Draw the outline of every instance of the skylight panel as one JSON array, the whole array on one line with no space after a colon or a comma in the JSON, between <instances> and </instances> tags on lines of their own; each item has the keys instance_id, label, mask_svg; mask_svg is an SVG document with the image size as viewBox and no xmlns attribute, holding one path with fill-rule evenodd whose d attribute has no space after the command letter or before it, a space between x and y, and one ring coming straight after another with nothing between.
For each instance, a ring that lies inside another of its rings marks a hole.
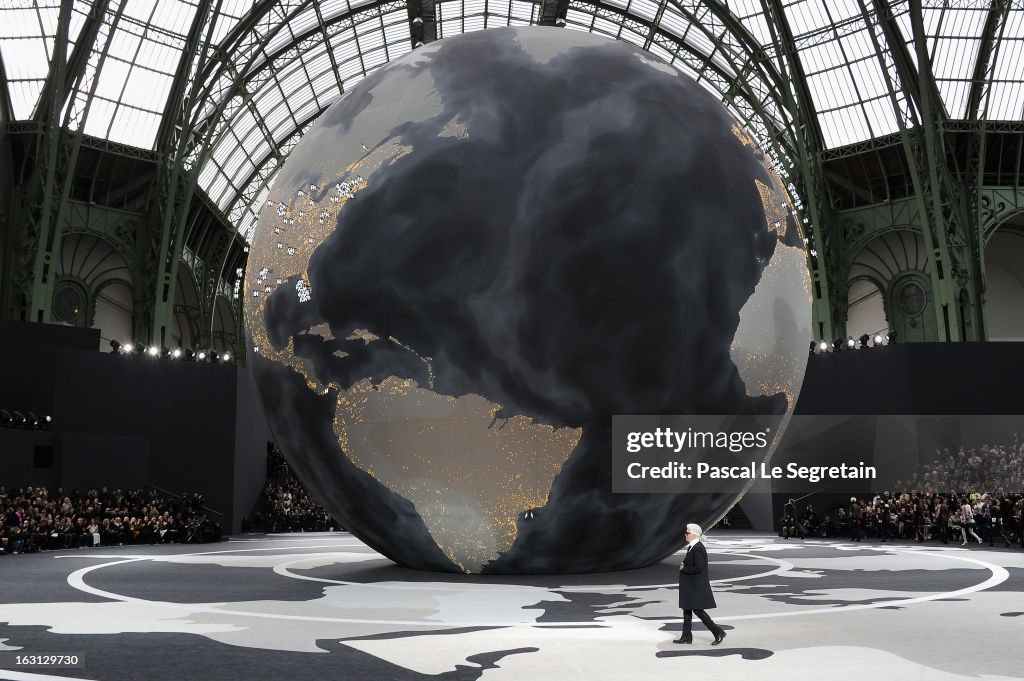
<instances>
[{"instance_id":1,"label":"skylight panel","mask_svg":"<svg viewBox=\"0 0 1024 681\"><path fill-rule=\"evenodd\" d=\"M586 31L589 26L592 19L592 15L570 8L567 12L566 17L567 27L571 30L581 30Z\"/></svg>"},{"instance_id":2,"label":"skylight panel","mask_svg":"<svg viewBox=\"0 0 1024 681\"><path fill-rule=\"evenodd\" d=\"M215 163L211 159L200 172L198 179L198 185L209 193L210 188L211 188L217 174L219 172Z\"/></svg>"},{"instance_id":3,"label":"skylight panel","mask_svg":"<svg viewBox=\"0 0 1024 681\"><path fill-rule=\"evenodd\" d=\"M91 102L87 118L83 130L85 134L101 138L106 138L117 107L114 102L100 97L94 97Z\"/></svg>"},{"instance_id":4,"label":"skylight panel","mask_svg":"<svg viewBox=\"0 0 1024 681\"><path fill-rule=\"evenodd\" d=\"M952 118L966 118L966 110L970 94L971 84L969 81L963 81L941 80L937 82L937 87L946 109Z\"/></svg>"},{"instance_id":5,"label":"skylight panel","mask_svg":"<svg viewBox=\"0 0 1024 681\"><path fill-rule=\"evenodd\" d=\"M318 27L319 23L315 10L311 6L310 9L301 13L289 24L292 34L296 36L302 35L313 29Z\"/></svg>"},{"instance_id":6,"label":"skylight panel","mask_svg":"<svg viewBox=\"0 0 1024 681\"><path fill-rule=\"evenodd\" d=\"M108 134L108 139L138 147L151 148L160 124L160 114L142 111L133 107L119 105Z\"/></svg>"},{"instance_id":7,"label":"skylight panel","mask_svg":"<svg viewBox=\"0 0 1024 681\"><path fill-rule=\"evenodd\" d=\"M196 11L196 7L181 0L162 0L156 2L150 23L155 26L178 35L186 35ZM132 1L126 4L131 5Z\"/></svg>"},{"instance_id":8,"label":"skylight panel","mask_svg":"<svg viewBox=\"0 0 1024 681\"><path fill-rule=\"evenodd\" d=\"M463 4L463 13L468 16L470 15L483 14L485 10L485 4L484 0L465 0Z\"/></svg>"},{"instance_id":9,"label":"skylight panel","mask_svg":"<svg viewBox=\"0 0 1024 681\"><path fill-rule=\"evenodd\" d=\"M336 37L331 39L331 44L336 60L340 62L349 60L358 54L358 46L355 41L355 34L352 29L348 29Z\"/></svg>"},{"instance_id":10,"label":"skylight panel","mask_svg":"<svg viewBox=\"0 0 1024 681\"><path fill-rule=\"evenodd\" d=\"M866 100L871 99L888 94L888 87L877 58L871 57L850 63L848 67L861 97Z\"/></svg>"},{"instance_id":11,"label":"skylight panel","mask_svg":"<svg viewBox=\"0 0 1024 681\"><path fill-rule=\"evenodd\" d=\"M674 6L670 4L666 8L658 27L677 37L682 38L686 37L689 31L690 25L688 21L682 16Z\"/></svg>"},{"instance_id":12,"label":"skylight panel","mask_svg":"<svg viewBox=\"0 0 1024 681\"><path fill-rule=\"evenodd\" d=\"M629 6L630 12L649 20L653 20L657 11L657 4L649 0L630 0Z\"/></svg>"},{"instance_id":13,"label":"skylight panel","mask_svg":"<svg viewBox=\"0 0 1024 681\"><path fill-rule=\"evenodd\" d=\"M932 62L932 70L935 78L969 79L972 75L973 69L976 62L980 41L975 39L941 39L935 56Z\"/></svg>"},{"instance_id":14,"label":"skylight panel","mask_svg":"<svg viewBox=\"0 0 1024 681\"><path fill-rule=\"evenodd\" d=\"M3 56L4 66L9 80L35 79L45 79L48 71L48 56L44 40L40 38L18 38L3 40L0 44Z\"/></svg>"},{"instance_id":15,"label":"skylight panel","mask_svg":"<svg viewBox=\"0 0 1024 681\"><path fill-rule=\"evenodd\" d=\"M244 16L248 11L252 9L253 3L249 0L222 0L220 13L217 17L212 38L215 44L220 42L237 24L240 18Z\"/></svg>"},{"instance_id":16,"label":"skylight panel","mask_svg":"<svg viewBox=\"0 0 1024 681\"><path fill-rule=\"evenodd\" d=\"M870 138L871 134L866 120L860 107L855 106L823 113L819 115L823 135L826 146L830 148L842 146Z\"/></svg>"},{"instance_id":17,"label":"skylight panel","mask_svg":"<svg viewBox=\"0 0 1024 681\"><path fill-rule=\"evenodd\" d=\"M337 95L337 80L333 71L329 69L314 78L312 82L313 90L317 93L317 97L322 101L327 101Z\"/></svg>"},{"instance_id":18,"label":"skylight panel","mask_svg":"<svg viewBox=\"0 0 1024 681\"><path fill-rule=\"evenodd\" d=\"M110 46L108 53L108 58L115 57L130 62L134 60L141 43L141 29L128 22L123 22L118 28L111 39Z\"/></svg>"},{"instance_id":19,"label":"skylight panel","mask_svg":"<svg viewBox=\"0 0 1024 681\"><path fill-rule=\"evenodd\" d=\"M864 102L863 107L867 120L871 128L862 139L865 140L890 134L899 131L899 126L891 100L888 96L884 96Z\"/></svg>"},{"instance_id":20,"label":"skylight panel","mask_svg":"<svg viewBox=\"0 0 1024 681\"><path fill-rule=\"evenodd\" d=\"M1018 82L1012 83L994 83L990 86L988 107L985 113L987 118L991 120L1021 120L1024 116L1024 84Z\"/></svg>"},{"instance_id":21,"label":"skylight panel","mask_svg":"<svg viewBox=\"0 0 1024 681\"><path fill-rule=\"evenodd\" d=\"M625 26L623 26L620 35L620 39L642 48L646 40L646 36L637 33Z\"/></svg>"},{"instance_id":22,"label":"skylight panel","mask_svg":"<svg viewBox=\"0 0 1024 681\"><path fill-rule=\"evenodd\" d=\"M351 59L340 64L338 70L341 77L347 88L349 87L348 80L362 74L362 67L360 61L356 59Z\"/></svg>"},{"instance_id":23,"label":"skylight panel","mask_svg":"<svg viewBox=\"0 0 1024 681\"><path fill-rule=\"evenodd\" d=\"M992 74L993 80L1000 81L1020 81L1024 76L1024 40L1018 39L1001 41Z\"/></svg>"},{"instance_id":24,"label":"skylight panel","mask_svg":"<svg viewBox=\"0 0 1024 681\"><path fill-rule=\"evenodd\" d=\"M593 28L594 32L598 32L611 37L615 37L618 31L618 25L602 17L595 17L593 24Z\"/></svg>"},{"instance_id":25,"label":"skylight panel","mask_svg":"<svg viewBox=\"0 0 1024 681\"><path fill-rule=\"evenodd\" d=\"M861 29L843 36L840 40L842 47L842 52L837 54L837 63L843 61L848 60L852 62L867 58L876 58L876 50L866 28Z\"/></svg>"},{"instance_id":26,"label":"skylight panel","mask_svg":"<svg viewBox=\"0 0 1024 681\"><path fill-rule=\"evenodd\" d=\"M300 104L295 110L294 117L297 123L310 117L319 110L319 105L316 99L310 94L307 98L300 100Z\"/></svg>"},{"instance_id":27,"label":"skylight panel","mask_svg":"<svg viewBox=\"0 0 1024 681\"><path fill-rule=\"evenodd\" d=\"M2 22L0 22L0 38L29 37L42 37L46 35L55 35L56 21L51 19L57 14L56 8L43 9L37 10L33 8L15 8L5 8ZM43 28L47 29L45 34Z\"/></svg>"},{"instance_id":28,"label":"skylight panel","mask_svg":"<svg viewBox=\"0 0 1024 681\"><path fill-rule=\"evenodd\" d=\"M270 156L271 150L270 142L261 136L257 144L251 146L247 144L246 148L251 150L250 157L262 162Z\"/></svg>"},{"instance_id":29,"label":"skylight panel","mask_svg":"<svg viewBox=\"0 0 1024 681\"><path fill-rule=\"evenodd\" d=\"M784 9L792 31L795 36L799 36L814 32L830 24L830 20L822 5L822 0L800 0L789 5Z\"/></svg>"},{"instance_id":30,"label":"skylight panel","mask_svg":"<svg viewBox=\"0 0 1024 681\"><path fill-rule=\"evenodd\" d=\"M486 3L491 13L502 16L507 17L510 11L510 0L490 0Z\"/></svg>"},{"instance_id":31,"label":"skylight panel","mask_svg":"<svg viewBox=\"0 0 1024 681\"><path fill-rule=\"evenodd\" d=\"M726 4L736 16L740 18L743 25L755 38L762 45L771 45L773 40L767 19L765 18L762 0L727 0Z\"/></svg>"},{"instance_id":32,"label":"skylight panel","mask_svg":"<svg viewBox=\"0 0 1024 681\"><path fill-rule=\"evenodd\" d=\"M368 53L363 57L367 72L382 65L387 62L387 56L385 50L382 48Z\"/></svg>"},{"instance_id":33,"label":"skylight panel","mask_svg":"<svg viewBox=\"0 0 1024 681\"><path fill-rule=\"evenodd\" d=\"M289 117L289 112L282 101L269 111L261 111L265 123L270 130L275 130L285 119Z\"/></svg>"},{"instance_id":34,"label":"skylight panel","mask_svg":"<svg viewBox=\"0 0 1024 681\"><path fill-rule=\"evenodd\" d=\"M529 21L532 20L534 8L533 3L520 0L512 0L511 5L511 17Z\"/></svg>"},{"instance_id":35,"label":"skylight panel","mask_svg":"<svg viewBox=\"0 0 1024 681\"><path fill-rule=\"evenodd\" d=\"M124 90L121 101L127 104L145 109L150 111L159 112L163 110L173 80L171 76L156 72L136 66L132 68L124 83Z\"/></svg>"},{"instance_id":36,"label":"skylight panel","mask_svg":"<svg viewBox=\"0 0 1024 681\"><path fill-rule=\"evenodd\" d=\"M848 106L859 101L852 79L845 68L838 69L807 77L807 83L816 111L824 111Z\"/></svg>"},{"instance_id":37,"label":"skylight panel","mask_svg":"<svg viewBox=\"0 0 1024 681\"><path fill-rule=\"evenodd\" d=\"M799 55L804 68L804 72L809 75L828 71L841 61L838 43L829 40L800 50Z\"/></svg>"},{"instance_id":38,"label":"skylight panel","mask_svg":"<svg viewBox=\"0 0 1024 681\"><path fill-rule=\"evenodd\" d=\"M388 48L391 59L396 59L409 53L412 49L409 40L400 40L399 42L389 45Z\"/></svg>"},{"instance_id":39,"label":"skylight panel","mask_svg":"<svg viewBox=\"0 0 1024 681\"><path fill-rule=\"evenodd\" d=\"M183 51L181 46L177 47L172 46L148 39L143 39L136 60L137 64L169 74L175 72Z\"/></svg>"},{"instance_id":40,"label":"skylight panel","mask_svg":"<svg viewBox=\"0 0 1024 681\"><path fill-rule=\"evenodd\" d=\"M235 178L239 177L239 169L247 158L247 154L240 146L236 146L222 167L225 174L230 178Z\"/></svg>"},{"instance_id":41,"label":"skylight panel","mask_svg":"<svg viewBox=\"0 0 1024 681\"><path fill-rule=\"evenodd\" d=\"M302 56L302 61L305 67L312 78L324 72L332 69L325 44L321 43L314 48L308 53Z\"/></svg>"},{"instance_id":42,"label":"skylight panel","mask_svg":"<svg viewBox=\"0 0 1024 681\"><path fill-rule=\"evenodd\" d=\"M245 106L233 119L230 128L240 139L247 139L251 132L258 129L258 125L251 111ZM254 105L257 110L264 111L270 110L278 98L274 97L265 97L260 101L254 101Z\"/></svg>"},{"instance_id":43,"label":"skylight panel","mask_svg":"<svg viewBox=\"0 0 1024 681\"><path fill-rule=\"evenodd\" d=\"M403 22L386 26L384 30L385 38L390 50L393 45L404 42L408 43L410 38L410 33L408 27Z\"/></svg>"},{"instance_id":44,"label":"skylight panel","mask_svg":"<svg viewBox=\"0 0 1024 681\"><path fill-rule=\"evenodd\" d=\"M96 86L96 95L115 101L119 101L131 68L130 63L109 56L100 72Z\"/></svg>"},{"instance_id":45,"label":"skylight panel","mask_svg":"<svg viewBox=\"0 0 1024 681\"><path fill-rule=\"evenodd\" d=\"M695 30L689 30L685 37L685 42L696 49L699 54L706 55L710 55L714 50L714 46L710 39L705 35L703 31Z\"/></svg>"},{"instance_id":46,"label":"skylight panel","mask_svg":"<svg viewBox=\"0 0 1024 681\"><path fill-rule=\"evenodd\" d=\"M349 11L349 2L346 0L324 0L320 5L320 11L325 20L331 18ZM352 4L354 7L365 3L356 2Z\"/></svg>"}]
</instances>

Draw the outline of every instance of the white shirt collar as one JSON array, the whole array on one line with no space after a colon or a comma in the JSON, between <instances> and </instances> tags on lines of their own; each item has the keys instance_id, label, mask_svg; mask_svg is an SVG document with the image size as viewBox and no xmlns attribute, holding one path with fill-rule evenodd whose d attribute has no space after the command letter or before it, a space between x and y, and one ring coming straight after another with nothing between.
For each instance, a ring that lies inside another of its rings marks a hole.
<instances>
[{"instance_id":1,"label":"white shirt collar","mask_svg":"<svg viewBox=\"0 0 1024 681\"><path fill-rule=\"evenodd\" d=\"M687 547L691 548L700 541L700 540L699 536L698 538L692 540L688 542Z\"/></svg>"}]
</instances>

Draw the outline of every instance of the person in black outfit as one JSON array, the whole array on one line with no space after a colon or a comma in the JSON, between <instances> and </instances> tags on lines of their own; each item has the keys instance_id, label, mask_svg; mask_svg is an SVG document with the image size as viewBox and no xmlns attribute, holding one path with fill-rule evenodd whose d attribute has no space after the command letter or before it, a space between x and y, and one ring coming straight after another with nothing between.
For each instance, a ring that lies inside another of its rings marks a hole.
<instances>
[{"instance_id":1,"label":"person in black outfit","mask_svg":"<svg viewBox=\"0 0 1024 681\"><path fill-rule=\"evenodd\" d=\"M714 636L713 645L718 645L724 640L726 633L722 628L715 624L706 611L717 607L710 584L707 552L701 540L702 530L697 524L688 524L684 536L688 543L679 574L679 606L684 612L682 635L675 643L692 644L692 617L694 613Z\"/></svg>"},{"instance_id":2,"label":"person in black outfit","mask_svg":"<svg viewBox=\"0 0 1024 681\"><path fill-rule=\"evenodd\" d=\"M797 510L795 499L790 498L784 506L783 513L784 523L783 521L784 530L790 527L790 533L794 532L802 541L805 537L805 531L803 525L798 521Z\"/></svg>"},{"instance_id":3,"label":"person in black outfit","mask_svg":"<svg viewBox=\"0 0 1024 681\"><path fill-rule=\"evenodd\" d=\"M851 536L851 541L861 541L864 536L863 524L863 510L856 497L851 497L850 502L848 522Z\"/></svg>"}]
</instances>

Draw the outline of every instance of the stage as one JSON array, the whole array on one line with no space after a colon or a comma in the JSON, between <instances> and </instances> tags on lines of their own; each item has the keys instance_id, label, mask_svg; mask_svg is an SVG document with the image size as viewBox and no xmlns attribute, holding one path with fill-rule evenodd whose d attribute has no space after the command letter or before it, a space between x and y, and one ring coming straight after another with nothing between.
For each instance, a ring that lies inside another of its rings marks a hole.
<instances>
[{"instance_id":1,"label":"stage","mask_svg":"<svg viewBox=\"0 0 1024 681\"><path fill-rule=\"evenodd\" d=\"M749 532L712 532L707 539L718 609L710 613L729 633L722 646L711 647L712 636L695 620L693 645L675 644L681 627L676 588L678 556L642 570L603 574L529 577L444 575L401 569L347 533L237 536L220 544L105 547L0 557L0 679L168 680L319 679L422 681L604 680L681 678L822 680L881 673L900 681L1023 677L1018 642L1024 639L1024 550L1001 547L783 539ZM76 655L79 666L45 668L16 663L19 655Z\"/></svg>"}]
</instances>

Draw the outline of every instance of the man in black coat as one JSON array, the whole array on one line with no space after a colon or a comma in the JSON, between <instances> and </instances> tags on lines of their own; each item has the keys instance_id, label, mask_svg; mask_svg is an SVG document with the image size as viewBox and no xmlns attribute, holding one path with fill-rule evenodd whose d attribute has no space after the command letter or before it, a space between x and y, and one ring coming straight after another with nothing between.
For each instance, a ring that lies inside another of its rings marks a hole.
<instances>
[{"instance_id":1,"label":"man in black coat","mask_svg":"<svg viewBox=\"0 0 1024 681\"><path fill-rule=\"evenodd\" d=\"M710 584L707 552L701 540L702 530L697 524L687 524L685 538L688 542L684 558L680 566L679 579L679 606L685 612L681 638L674 642L687 644L692 643L692 617L694 613L714 636L713 645L719 645L726 636L726 632L712 621L706 610L717 607Z\"/></svg>"}]
</instances>

